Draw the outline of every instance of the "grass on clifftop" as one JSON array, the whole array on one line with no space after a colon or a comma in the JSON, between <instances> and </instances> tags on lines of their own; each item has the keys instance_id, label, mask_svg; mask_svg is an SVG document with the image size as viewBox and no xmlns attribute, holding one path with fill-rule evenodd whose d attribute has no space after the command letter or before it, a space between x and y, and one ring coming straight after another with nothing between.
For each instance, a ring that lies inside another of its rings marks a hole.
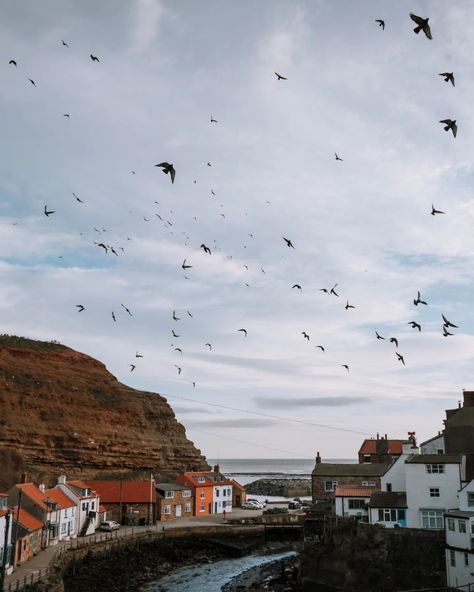
<instances>
[{"instance_id":1,"label":"grass on clifftop","mask_svg":"<svg viewBox=\"0 0 474 592\"><path fill-rule=\"evenodd\" d=\"M0 337L0 346L5 346L23 349L29 349L53 351L67 349L65 346L56 341L41 341L15 335L1 334Z\"/></svg>"}]
</instances>

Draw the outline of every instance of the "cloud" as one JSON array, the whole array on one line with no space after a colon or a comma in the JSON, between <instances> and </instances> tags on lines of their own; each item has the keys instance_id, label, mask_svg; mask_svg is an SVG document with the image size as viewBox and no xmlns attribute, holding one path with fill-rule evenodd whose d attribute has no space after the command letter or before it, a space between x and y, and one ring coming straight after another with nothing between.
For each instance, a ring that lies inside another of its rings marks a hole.
<instances>
[{"instance_id":1,"label":"cloud","mask_svg":"<svg viewBox=\"0 0 474 592\"><path fill-rule=\"evenodd\" d=\"M136 13L134 18L135 22L131 35L129 52L132 54L140 54L150 49L158 37L160 26L165 12L165 8L162 4L161 0L136 0Z\"/></svg>"},{"instance_id":2,"label":"cloud","mask_svg":"<svg viewBox=\"0 0 474 592\"><path fill-rule=\"evenodd\" d=\"M345 407L353 405L366 404L371 402L371 398L357 396L353 397L347 396L336 396L332 397L289 397L285 399L274 397L253 397L259 408L283 408L306 407Z\"/></svg>"}]
</instances>

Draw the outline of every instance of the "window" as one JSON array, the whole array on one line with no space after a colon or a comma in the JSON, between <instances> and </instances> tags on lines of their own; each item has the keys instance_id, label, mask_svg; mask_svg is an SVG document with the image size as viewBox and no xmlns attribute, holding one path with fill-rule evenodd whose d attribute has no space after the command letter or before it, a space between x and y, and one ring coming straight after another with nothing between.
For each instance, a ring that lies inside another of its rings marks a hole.
<instances>
[{"instance_id":1,"label":"window","mask_svg":"<svg viewBox=\"0 0 474 592\"><path fill-rule=\"evenodd\" d=\"M165 498L172 498L174 497L174 493L175 492L171 491L166 490L165 493Z\"/></svg>"},{"instance_id":2,"label":"window","mask_svg":"<svg viewBox=\"0 0 474 592\"><path fill-rule=\"evenodd\" d=\"M219 489L216 489L216 493L215 491L216 495L216 497L219 497L220 493Z\"/></svg>"},{"instance_id":3,"label":"window","mask_svg":"<svg viewBox=\"0 0 474 592\"><path fill-rule=\"evenodd\" d=\"M433 529L441 529L444 527L443 520L443 510L421 510L421 524L422 528Z\"/></svg>"},{"instance_id":4,"label":"window","mask_svg":"<svg viewBox=\"0 0 474 592\"><path fill-rule=\"evenodd\" d=\"M364 499L349 499L348 502L348 508L351 509L355 509L359 510L360 509L364 509L366 505L366 503Z\"/></svg>"},{"instance_id":5,"label":"window","mask_svg":"<svg viewBox=\"0 0 474 592\"><path fill-rule=\"evenodd\" d=\"M469 554L466 552L464 552L464 564L467 568L469 565Z\"/></svg>"},{"instance_id":6,"label":"window","mask_svg":"<svg viewBox=\"0 0 474 592\"><path fill-rule=\"evenodd\" d=\"M426 464L425 466L426 468L426 472L432 474L440 474L444 473L444 464Z\"/></svg>"},{"instance_id":7,"label":"window","mask_svg":"<svg viewBox=\"0 0 474 592\"><path fill-rule=\"evenodd\" d=\"M371 487L375 487L375 485L376 485L374 481L362 481L362 486Z\"/></svg>"},{"instance_id":8,"label":"window","mask_svg":"<svg viewBox=\"0 0 474 592\"><path fill-rule=\"evenodd\" d=\"M200 493L200 498L203 499L205 498L205 493L206 492L202 491Z\"/></svg>"},{"instance_id":9,"label":"window","mask_svg":"<svg viewBox=\"0 0 474 592\"><path fill-rule=\"evenodd\" d=\"M191 512L191 503L186 503L185 506L185 512Z\"/></svg>"},{"instance_id":10,"label":"window","mask_svg":"<svg viewBox=\"0 0 474 592\"><path fill-rule=\"evenodd\" d=\"M390 483L386 483L386 491L388 492L392 492L392 484Z\"/></svg>"},{"instance_id":11,"label":"window","mask_svg":"<svg viewBox=\"0 0 474 592\"><path fill-rule=\"evenodd\" d=\"M191 490L183 490L182 495L183 499L185 497L191 497Z\"/></svg>"},{"instance_id":12,"label":"window","mask_svg":"<svg viewBox=\"0 0 474 592\"><path fill-rule=\"evenodd\" d=\"M92 502L91 505L91 510L94 510L95 508L95 502Z\"/></svg>"},{"instance_id":13,"label":"window","mask_svg":"<svg viewBox=\"0 0 474 592\"><path fill-rule=\"evenodd\" d=\"M61 528L61 534L65 534L66 532L67 525L66 523L62 523Z\"/></svg>"},{"instance_id":14,"label":"window","mask_svg":"<svg viewBox=\"0 0 474 592\"><path fill-rule=\"evenodd\" d=\"M456 565L455 555L455 551L451 550L450 551L450 565L453 567L457 566Z\"/></svg>"},{"instance_id":15,"label":"window","mask_svg":"<svg viewBox=\"0 0 474 592\"><path fill-rule=\"evenodd\" d=\"M468 492L467 495L467 504L469 507L473 507L474 505L474 492Z\"/></svg>"},{"instance_id":16,"label":"window","mask_svg":"<svg viewBox=\"0 0 474 592\"><path fill-rule=\"evenodd\" d=\"M223 489L222 492L223 497L226 497L226 493L227 493L226 489Z\"/></svg>"},{"instance_id":17,"label":"window","mask_svg":"<svg viewBox=\"0 0 474 592\"><path fill-rule=\"evenodd\" d=\"M197 480L198 483L205 483L205 478L203 477L198 477Z\"/></svg>"},{"instance_id":18,"label":"window","mask_svg":"<svg viewBox=\"0 0 474 592\"><path fill-rule=\"evenodd\" d=\"M228 502L224 501L221 503L223 504L223 508L226 508L227 507L227 503Z\"/></svg>"},{"instance_id":19,"label":"window","mask_svg":"<svg viewBox=\"0 0 474 592\"><path fill-rule=\"evenodd\" d=\"M325 491L327 492L334 491L334 490L338 483L338 481L325 481Z\"/></svg>"},{"instance_id":20,"label":"window","mask_svg":"<svg viewBox=\"0 0 474 592\"><path fill-rule=\"evenodd\" d=\"M437 454L444 454L444 450L442 449L437 449Z\"/></svg>"},{"instance_id":21,"label":"window","mask_svg":"<svg viewBox=\"0 0 474 592\"><path fill-rule=\"evenodd\" d=\"M232 492L231 488L228 488L227 493L227 494L230 498Z\"/></svg>"},{"instance_id":22,"label":"window","mask_svg":"<svg viewBox=\"0 0 474 592\"><path fill-rule=\"evenodd\" d=\"M205 504L201 503L200 506L200 512L204 512L205 510Z\"/></svg>"},{"instance_id":23,"label":"window","mask_svg":"<svg viewBox=\"0 0 474 592\"><path fill-rule=\"evenodd\" d=\"M440 490L437 486L436 488L431 488L429 489L430 493L430 497L440 497Z\"/></svg>"},{"instance_id":24,"label":"window","mask_svg":"<svg viewBox=\"0 0 474 592\"><path fill-rule=\"evenodd\" d=\"M464 520L459 520L458 523L459 532L462 533L466 533L466 521Z\"/></svg>"},{"instance_id":25,"label":"window","mask_svg":"<svg viewBox=\"0 0 474 592\"><path fill-rule=\"evenodd\" d=\"M366 463L371 463L371 455L369 454L364 454L363 457L363 462Z\"/></svg>"},{"instance_id":26,"label":"window","mask_svg":"<svg viewBox=\"0 0 474 592\"><path fill-rule=\"evenodd\" d=\"M455 531L455 520L451 518L448 518L448 530L451 531Z\"/></svg>"},{"instance_id":27,"label":"window","mask_svg":"<svg viewBox=\"0 0 474 592\"><path fill-rule=\"evenodd\" d=\"M86 509L86 504L84 501L82 504L82 510L85 511Z\"/></svg>"},{"instance_id":28,"label":"window","mask_svg":"<svg viewBox=\"0 0 474 592\"><path fill-rule=\"evenodd\" d=\"M164 515L171 515L171 505L164 505Z\"/></svg>"}]
</instances>

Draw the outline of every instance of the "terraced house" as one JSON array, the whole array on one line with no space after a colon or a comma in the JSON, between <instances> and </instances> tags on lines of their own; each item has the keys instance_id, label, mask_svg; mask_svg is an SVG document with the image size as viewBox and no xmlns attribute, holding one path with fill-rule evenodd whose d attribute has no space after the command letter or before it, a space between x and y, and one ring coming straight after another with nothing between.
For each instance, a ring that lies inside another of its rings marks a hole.
<instances>
[{"instance_id":1,"label":"terraced house","mask_svg":"<svg viewBox=\"0 0 474 592\"><path fill-rule=\"evenodd\" d=\"M192 494L192 490L186 486L173 483L156 483L157 511L157 519L161 521L169 521L177 518L188 517L194 515L194 500Z\"/></svg>"},{"instance_id":2,"label":"terraced house","mask_svg":"<svg viewBox=\"0 0 474 592\"><path fill-rule=\"evenodd\" d=\"M176 477L174 482L192 489L194 500L194 515L199 516L232 512L232 504L233 488L232 481L220 473L219 465L215 465L213 471L185 472Z\"/></svg>"}]
</instances>

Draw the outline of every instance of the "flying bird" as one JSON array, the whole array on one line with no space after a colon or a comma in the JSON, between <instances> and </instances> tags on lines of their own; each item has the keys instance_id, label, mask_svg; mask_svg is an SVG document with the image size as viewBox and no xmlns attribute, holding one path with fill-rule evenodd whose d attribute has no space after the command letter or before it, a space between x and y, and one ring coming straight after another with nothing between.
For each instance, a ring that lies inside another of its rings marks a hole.
<instances>
[{"instance_id":1,"label":"flying bird","mask_svg":"<svg viewBox=\"0 0 474 592\"><path fill-rule=\"evenodd\" d=\"M16 61L12 59L12 60L9 61L9 65L15 65L13 66L17 67L17 63Z\"/></svg>"},{"instance_id":2,"label":"flying bird","mask_svg":"<svg viewBox=\"0 0 474 592\"><path fill-rule=\"evenodd\" d=\"M84 203L82 199L81 199L73 192L72 194L79 203Z\"/></svg>"},{"instance_id":3,"label":"flying bird","mask_svg":"<svg viewBox=\"0 0 474 592\"><path fill-rule=\"evenodd\" d=\"M338 284L336 283L331 289L329 293L334 295L338 297L340 296L336 293L335 288L336 288Z\"/></svg>"},{"instance_id":4,"label":"flying bird","mask_svg":"<svg viewBox=\"0 0 474 592\"><path fill-rule=\"evenodd\" d=\"M35 80L30 79L32 78L27 78L30 82L32 85L36 87L36 85L34 81Z\"/></svg>"},{"instance_id":5,"label":"flying bird","mask_svg":"<svg viewBox=\"0 0 474 592\"><path fill-rule=\"evenodd\" d=\"M422 300L421 301L421 296L419 290L417 293L417 298L413 300L414 305L416 306L419 304L427 305L427 302Z\"/></svg>"},{"instance_id":6,"label":"flying bird","mask_svg":"<svg viewBox=\"0 0 474 592\"><path fill-rule=\"evenodd\" d=\"M180 317L177 317L175 311L173 310L172 316L173 320L178 321L180 320Z\"/></svg>"},{"instance_id":7,"label":"flying bird","mask_svg":"<svg viewBox=\"0 0 474 592\"><path fill-rule=\"evenodd\" d=\"M211 251L209 247L207 247L204 243L200 245L200 249L201 247L204 251L204 252L209 254L210 255L211 255Z\"/></svg>"},{"instance_id":8,"label":"flying bird","mask_svg":"<svg viewBox=\"0 0 474 592\"><path fill-rule=\"evenodd\" d=\"M345 310L348 310L350 308L355 308L355 306L354 305L350 305L348 301L347 302L345 308Z\"/></svg>"},{"instance_id":9,"label":"flying bird","mask_svg":"<svg viewBox=\"0 0 474 592\"><path fill-rule=\"evenodd\" d=\"M401 361L404 366L405 364L404 357L400 354L397 352L395 352L397 357L399 361Z\"/></svg>"},{"instance_id":10,"label":"flying bird","mask_svg":"<svg viewBox=\"0 0 474 592\"><path fill-rule=\"evenodd\" d=\"M448 332L445 325L443 325L443 336L453 336L454 334L450 332Z\"/></svg>"},{"instance_id":11,"label":"flying bird","mask_svg":"<svg viewBox=\"0 0 474 592\"><path fill-rule=\"evenodd\" d=\"M210 352L212 349L212 345L210 343L206 343L205 346L209 347Z\"/></svg>"},{"instance_id":12,"label":"flying bird","mask_svg":"<svg viewBox=\"0 0 474 592\"><path fill-rule=\"evenodd\" d=\"M90 57L92 61L98 62L101 61L97 58L99 57L97 57L92 54L90 54Z\"/></svg>"},{"instance_id":13,"label":"flying bird","mask_svg":"<svg viewBox=\"0 0 474 592\"><path fill-rule=\"evenodd\" d=\"M421 325L418 323L414 321L410 321L412 322L407 323L412 326L411 327L415 329L415 328L418 329L419 332L421 332Z\"/></svg>"},{"instance_id":14,"label":"flying bird","mask_svg":"<svg viewBox=\"0 0 474 592\"><path fill-rule=\"evenodd\" d=\"M309 342L310 338L309 334L308 334L304 331L302 331L301 333L305 339L307 339Z\"/></svg>"},{"instance_id":15,"label":"flying bird","mask_svg":"<svg viewBox=\"0 0 474 592\"><path fill-rule=\"evenodd\" d=\"M174 330L170 331L172 332L173 337L177 338L181 337L177 334L176 334Z\"/></svg>"},{"instance_id":16,"label":"flying bird","mask_svg":"<svg viewBox=\"0 0 474 592\"><path fill-rule=\"evenodd\" d=\"M417 34L422 30L425 34L428 39L432 40L431 30L429 24L428 25L429 18L425 19L414 14L410 12L410 18L418 25L412 30Z\"/></svg>"},{"instance_id":17,"label":"flying bird","mask_svg":"<svg viewBox=\"0 0 474 592\"><path fill-rule=\"evenodd\" d=\"M67 114L63 114L63 118L64 117L69 119L70 118L70 114L66 113Z\"/></svg>"},{"instance_id":18,"label":"flying bird","mask_svg":"<svg viewBox=\"0 0 474 592\"><path fill-rule=\"evenodd\" d=\"M134 364L129 364L129 365L131 368L130 372L133 372L136 367Z\"/></svg>"},{"instance_id":19,"label":"flying bird","mask_svg":"<svg viewBox=\"0 0 474 592\"><path fill-rule=\"evenodd\" d=\"M218 123L218 121L216 119L215 120L211 114L211 123Z\"/></svg>"},{"instance_id":20,"label":"flying bird","mask_svg":"<svg viewBox=\"0 0 474 592\"><path fill-rule=\"evenodd\" d=\"M118 256L118 254L113 247L110 247L111 252L115 255Z\"/></svg>"},{"instance_id":21,"label":"flying bird","mask_svg":"<svg viewBox=\"0 0 474 592\"><path fill-rule=\"evenodd\" d=\"M302 289L301 285L297 284L294 284L292 287L292 289L296 288L300 290L301 292L302 290Z\"/></svg>"},{"instance_id":22,"label":"flying bird","mask_svg":"<svg viewBox=\"0 0 474 592\"><path fill-rule=\"evenodd\" d=\"M174 350L180 352L178 353L182 354L182 350L178 347L174 348Z\"/></svg>"},{"instance_id":23,"label":"flying bird","mask_svg":"<svg viewBox=\"0 0 474 592\"><path fill-rule=\"evenodd\" d=\"M111 315L113 319L114 322L116 322L116 318L114 312L112 311Z\"/></svg>"},{"instance_id":24,"label":"flying bird","mask_svg":"<svg viewBox=\"0 0 474 592\"><path fill-rule=\"evenodd\" d=\"M186 311L189 317L193 318L193 315L188 311Z\"/></svg>"},{"instance_id":25,"label":"flying bird","mask_svg":"<svg viewBox=\"0 0 474 592\"><path fill-rule=\"evenodd\" d=\"M446 214L444 213L446 212L435 209L434 205L432 203L432 208L431 215L442 214Z\"/></svg>"},{"instance_id":26,"label":"flying bird","mask_svg":"<svg viewBox=\"0 0 474 592\"><path fill-rule=\"evenodd\" d=\"M398 348L399 343L397 338L393 337L392 336L389 340L389 342L394 343L397 348Z\"/></svg>"},{"instance_id":27,"label":"flying bird","mask_svg":"<svg viewBox=\"0 0 474 592\"><path fill-rule=\"evenodd\" d=\"M175 364L174 366L178 369L178 375L180 375L182 370L183 369Z\"/></svg>"},{"instance_id":28,"label":"flying bird","mask_svg":"<svg viewBox=\"0 0 474 592\"><path fill-rule=\"evenodd\" d=\"M103 248L105 251L107 255L108 249L108 247L103 243L98 243L97 246Z\"/></svg>"},{"instance_id":29,"label":"flying bird","mask_svg":"<svg viewBox=\"0 0 474 592\"><path fill-rule=\"evenodd\" d=\"M337 153L333 153L335 154L335 159L336 161L340 160L338 161L343 161L343 159L339 157Z\"/></svg>"},{"instance_id":30,"label":"flying bird","mask_svg":"<svg viewBox=\"0 0 474 592\"><path fill-rule=\"evenodd\" d=\"M321 350L324 354L325 350L325 349L322 345L318 345L314 347L317 348L321 349Z\"/></svg>"},{"instance_id":31,"label":"flying bird","mask_svg":"<svg viewBox=\"0 0 474 592\"><path fill-rule=\"evenodd\" d=\"M52 214L56 213L54 212L56 211L48 211L47 209L47 205L45 205L44 210L44 214L48 217Z\"/></svg>"},{"instance_id":32,"label":"flying bird","mask_svg":"<svg viewBox=\"0 0 474 592\"><path fill-rule=\"evenodd\" d=\"M441 123L446 124L444 128L445 132L451 130L455 138L457 134L457 129L456 120L453 120L448 118L444 120L440 120L439 123Z\"/></svg>"},{"instance_id":33,"label":"flying bird","mask_svg":"<svg viewBox=\"0 0 474 592\"><path fill-rule=\"evenodd\" d=\"M137 351L135 355L136 358L143 358L143 355L139 354L138 351Z\"/></svg>"},{"instance_id":34,"label":"flying bird","mask_svg":"<svg viewBox=\"0 0 474 592\"><path fill-rule=\"evenodd\" d=\"M277 77L278 82L280 80L287 80L287 78L281 75L276 72L274 72Z\"/></svg>"},{"instance_id":35,"label":"flying bird","mask_svg":"<svg viewBox=\"0 0 474 592\"><path fill-rule=\"evenodd\" d=\"M383 31L385 27L385 21L381 19L376 19L375 22L379 24L377 25L382 28Z\"/></svg>"},{"instance_id":36,"label":"flying bird","mask_svg":"<svg viewBox=\"0 0 474 592\"><path fill-rule=\"evenodd\" d=\"M80 304L75 306L78 308L78 312L81 312L85 310L85 307L82 305Z\"/></svg>"},{"instance_id":37,"label":"flying bird","mask_svg":"<svg viewBox=\"0 0 474 592\"><path fill-rule=\"evenodd\" d=\"M192 266L186 264L186 260L185 258L181 266L183 270L190 268L192 268Z\"/></svg>"},{"instance_id":38,"label":"flying bird","mask_svg":"<svg viewBox=\"0 0 474 592\"><path fill-rule=\"evenodd\" d=\"M349 366L346 364L344 364L340 366L344 367L349 373Z\"/></svg>"},{"instance_id":39,"label":"flying bird","mask_svg":"<svg viewBox=\"0 0 474 592\"><path fill-rule=\"evenodd\" d=\"M68 43L66 43L63 39L61 42L63 46L69 47Z\"/></svg>"},{"instance_id":40,"label":"flying bird","mask_svg":"<svg viewBox=\"0 0 474 592\"><path fill-rule=\"evenodd\" d=\"M444 326L447 327L458 328L458 326L454 324L447 320L447 319L442 313L442 317L444 322Z\"/></svg>"},{"instance_id":41,"label":"flying bird","mask_svg":"<svg viewBox=\"0 0 474 592\"><path fill-rule=\"evenodd\" d=\"M243 332L245 337L247 337L247 330L245 329L240 329L237 331L242 332Z\"/></svg>"},{"instance_id":42,"label":"flying bird","mask_svg":"<svg viewBox=\"0 0 474 592\"><path fill-rule=\"evenodd\" d=\"M446 72L442 73L439 73L439 76L442 76L446 82L451 82L452 85L455 86L454 73L452 72Z\"/></svg>"},{"instance_id":43,"label":"flying bird","mask_svg":"<svg viewBox=\"0 0 474 592\"><path fill-rule=\"evenodd\" d=\"M131 316L133 316L129 309L123 304L120 305L126 310L126 312Z\"/></svg>"},{"instance_id":44,"label":"flying bird","mask_svg":"<svg viewBox=\"0 0 474 592\"><path fill-rule=\"evenodd\" d=\"M293 246L292 241L284 237L282 237L283 239L286 243L288 247L294 248L294 244Z\"/></svg>"},{"instance_id":45,"label":"flying bird","mask_svg":"<svg viewBox=\"0 0 474 592\"><path fill-rule=\"evenodd\" d=\"M383 336L379 335L377 331L375 331L376 336L378 340L385 340L385 338Z\"/></svg>"},{"instance_id":46,"label":"flying bird","mask_svg":"<svg viewBox=\"0 0 474 592\"><path fill-rule=\"evenodd\" d=\"M173 164L171 164L167 162L161 162L163 163L156 164L155 167L160 167L162 168L164 173L166 174L170 174L170 177L173 184L174 182L176 172Z\"/></svg>"}]
</instances>

